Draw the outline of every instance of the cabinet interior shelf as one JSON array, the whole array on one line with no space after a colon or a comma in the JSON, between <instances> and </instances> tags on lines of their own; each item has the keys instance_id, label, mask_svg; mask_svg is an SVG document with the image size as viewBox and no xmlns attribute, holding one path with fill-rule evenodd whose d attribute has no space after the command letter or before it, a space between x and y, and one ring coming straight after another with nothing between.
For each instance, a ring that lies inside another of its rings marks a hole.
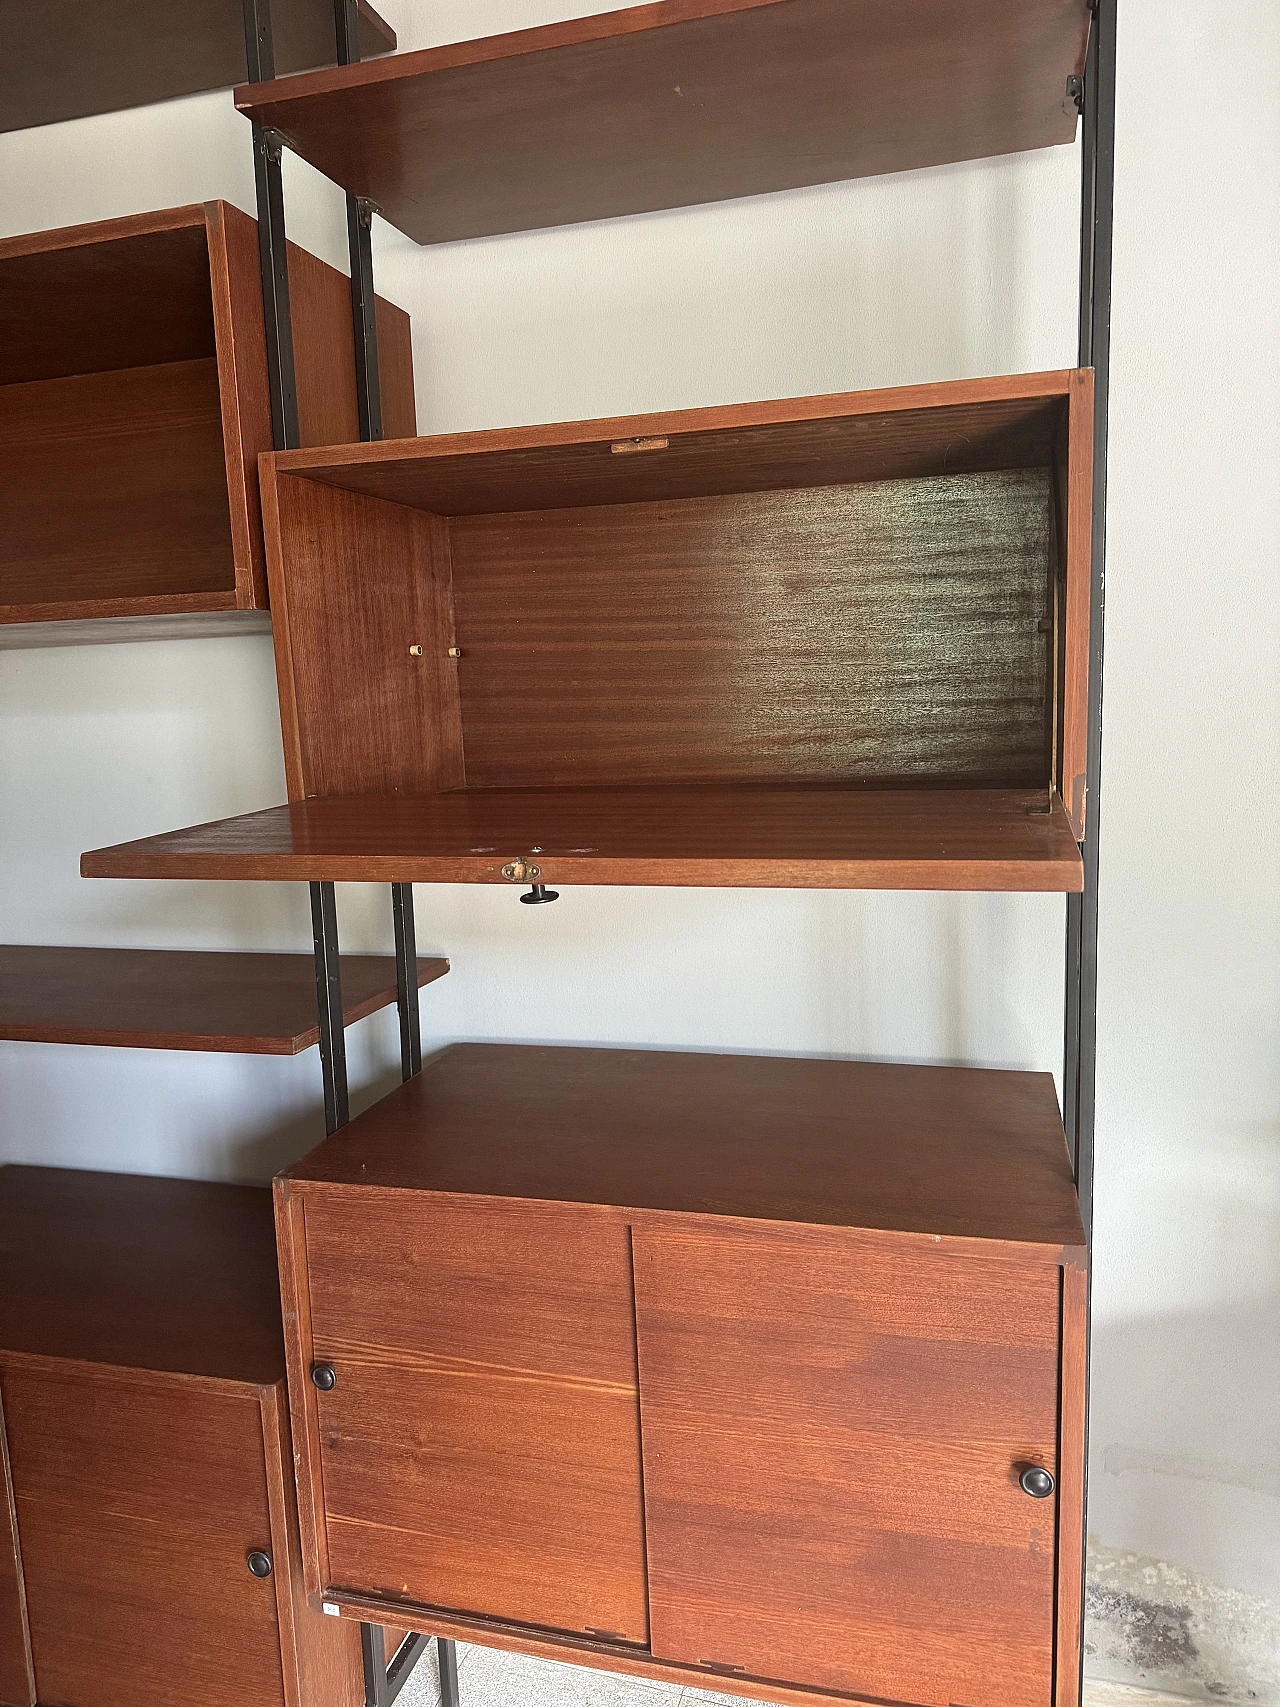
<instances>
[{"instance_id":1,"label":"cabinet interior shelf","mask_svg":"<svg viewBox=\"0 0 1280 1707\"><path fill-rule=\"evenodd\" d=\"M0 58L0 133L141 106L236 84L247 74L242 0L183 0L180 5L154 0L73 0L56 8L20 3L4 9L5 51ZM332 0L272 0L272 29L277 72L285 74L332 64L337 54ZM396 46L396 34L365 0L358 0L361 58L391 52Z\"/></svg>"},{"instance_id":2,"label":"cabinet interior shelf","mask_svg":"<svg viewBox=\"0 0 1280 1707\"><path fill-rule=\"evenodd\" d=\"M221 952L0 945L0 1040L250 1054L295 1055L318 1043L315 962L310 954ZM388 956L344 955L341 962L344 1024L351 1024L397 1001L396 962ZM444 976L450 968L445 958L419 957L419 988Z\"/></svg>"},{"instance_id":3,"label":"cabinet interior shelf","mask_svg":"<svg viewBox=\"0 0 1280 1707\"><path fill-rule=\"evenodd\" d=\"M1090 12L1085 0L911 0L659 0L650 4L238 89L237 106L256 122L282 132L295 152L350 192L372 198L385 218L419 243L433 243L665 209L1070 143L1078 118L1066 84L1082 70Z\"/></svg>"},{"instance_id":4,"label":"cabinet interior shelf","mask_svg":"<svg viewBox=\"0 0 1280 1707\"><path fill-rule=\"evenodd\" d=\"M782 785L753 787L479 790L423 796L395 795L316 798L83 854L84 877L388 882L503 882L502 866L519 859L536 863L547 884L1079 892L1083 879L1079 850L1061 801L1031 789L882 789L854 786Z\"/></svg>"}]
</instances>

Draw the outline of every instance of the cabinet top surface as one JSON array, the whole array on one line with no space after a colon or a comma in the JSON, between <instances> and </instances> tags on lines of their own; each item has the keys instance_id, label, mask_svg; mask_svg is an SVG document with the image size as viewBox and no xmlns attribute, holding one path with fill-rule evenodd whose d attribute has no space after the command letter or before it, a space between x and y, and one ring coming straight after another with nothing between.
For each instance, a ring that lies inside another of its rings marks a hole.
<instances>
[{"instance_id":1,"label":"cabinet top surface","mask_svg":"<svg viewBox=\"0 0 1280 1707\"><path fill-rule=\"evenodd\" d=\"M878 0L658 0L649 4L237 90L237 105L257 122L283 132L296 152L352 193L371 197L389 220L420 243L446 241L683 206L1068 143L1078 122L1066 81L1082 71L1089 15L1086 0L918 0L886 6Z\"/></svg>"},{"instance_id":2,"label":"cabinet top surface","mask_svg":"<svg viewBox=\"0 0 1280 1707\"><path fill-rule=\"evenodd\" d=\"M0 1350L261 1384L275 1384L285 1372L271 1197L264 1188L46 1168L0 1167Z\"/></svg>"},{"instance_id":3,"label":"cabinet top surface","mask_svg":"<svg viewBox=\"0 0 1280 1707\"><path fill-rule=\"evenodd\" d=\"M1049 1074L805 1059L583 1048L466 1044L453 1047L285 1173L294 1186L369 1187L609 1206L623 1209L866 1229L1074 1249L1084 1240L1052 1078Z\"/></svg>"}]
</instances>

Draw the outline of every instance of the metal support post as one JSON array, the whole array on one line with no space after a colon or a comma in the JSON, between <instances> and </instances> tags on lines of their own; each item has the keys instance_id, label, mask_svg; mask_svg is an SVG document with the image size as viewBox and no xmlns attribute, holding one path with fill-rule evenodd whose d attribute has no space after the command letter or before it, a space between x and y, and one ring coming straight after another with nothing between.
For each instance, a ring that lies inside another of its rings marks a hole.
<instances>
[{"instance_id":1,"label":"metal support post","mask_svg":"<svg viewBox=\"0 0 1280 1707\"><path fill-rule=\"evenodd\" d=\"M293 449L299 444L297 401L291 323L282 173L282 144L279 136L254 123L252 129L258 232L274 448ZM269 80L275 75L270 0L243 0L247 72L250 82Z\"/></svg>"},{"instance_id":2,"label":"metal support post","mask_svg":"<svg viewBox=\"0 0 1280 1707\"><path fill-rule=\"evenodd\" d=\"M365 1707L391 1707L429 1645L431 1638L425 1634L411 1633L406 1636L388 1665L385 1654L385 1635L382 1625L361 1623L361 1640L365 1690ZM455 1643L437 1637L437 1645L440 1652L441 1707L457 1707L457 1671Z\"/></svg>"},{"instance_id":3,"label":"metal support post","mask_svg":"<svg viewBox=\"0 0 1280 1707\"><path fill-rule=\"evenodd\" d=\"M1088 749L1083 894L1068 897L1066 960L1066 1021L1064 1075L1064 1110L1086 1233L1091 1235L1094 1167L1099 846L1105 599L1106 519L1114 166L1117 0L1099 0L1091 30L1085 78L1081 256L1080 362L1095 371L1092 566L1088 707Z\"/></svg>"},{"instance_id":4,"label":"metal support post","mask_svg":"<svg viewBox=\"0 0 1280 1707\"><path fill-rule=\"evenodd\" d=\"M437 1643L440 1678L440 1693L441 1707L458 1707L460 1703L456 1646L454 1641L439 1637Z\"/></svg>"},{"instance_id":5,"label":"metal support post","mask_svg":"<svg viewBox=\"0 0 1280 1707\"><path fill-rule=\"evenodd\" d=\"M382 422L375 297L371 245L372 218L376 208L367 198L346 195L354 347L360 434L362 440L374 441L382 439ZM343 65L360 62L359 19L356 0L334 0L338 64Z\"/></svg>"},{"instance_id":6,"label":"metal support post","mask_svg":"<svg viewBox=\"0 0 1280 1707\"><path fill-rule=\"evenodd\" d=\"M400 1024L402 1079L407 1081L419 1072L422 1065L413 889L410 883L391 884L397 970L397 995Z\"/></svg>"},{"instance_id":7,"label":"metal support post","mask_svg":"<svg viewBox=\"0 0 1280 1707\"><path fill-rule=\"evenodd\" d=\"M319 1040L324 1087L326 1131L331 1135L347 1124L349 1117L344 1021L335 896L333 882L312 882L310 886L319 1020Z\"/></svg>"}]
</instances>

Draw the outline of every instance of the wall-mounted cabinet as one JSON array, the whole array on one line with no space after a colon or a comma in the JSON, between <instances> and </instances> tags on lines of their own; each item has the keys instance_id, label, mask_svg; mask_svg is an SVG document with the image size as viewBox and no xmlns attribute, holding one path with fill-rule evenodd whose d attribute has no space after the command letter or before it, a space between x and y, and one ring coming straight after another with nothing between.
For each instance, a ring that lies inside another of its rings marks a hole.
<instances>
[{"instance_id":1,"label":"wall-mounted cabinet","mask_svg":"<svg viewBox=\"0 0 1280 1707\"><path fill-rule=\"evenodd\" d=\"M125 1707L143 1698L157 1707L186 1707L196 1691L201 1707L357 1707L364 1699L359 1632L309 1609L302 1583L285 1391L281 1317L268 1191L255 1188L17 1167L0 1168L0 1701L4 1706Z\"/></svg>"},{"instance_id":2,"label":"wall-mounted cabinet","mask_svg":"<svg viewBox=\"0 0 1280 1707\"><path fill-rule=\"evenodd\" d=\"M1070 143L1078 116L1067 82L1082 72L1090 11L1088 0L786 0L659 0L649 4L239 89L236 103L249 117L284 134L293 150L350 192L373 198L386 219L419 242L430 243L682 206Z\"/></svg>"},{"instance_id":3,"label":"wall-mounted cabinet","mask_svg":"<svg viewBox=\"0 0 1280 1707\"><path fill-rule=\"evenodd\" d=\"M352 1617L388 1617L424 1631L772 1700L869 1699L928 1707L1076 1707L1083 1484L1084 1237L1049 1075L652 1052L470 1045L451 1048L276 1182L281 1264L307 1584Z\"/></svg>"},{"instance_id":4,"label":"wall-mounted cabinet","mask_svg":"<svg viewBox=\"0 0 1280 1707\"><path fill-rule=\"evenodd\" d=\"M539 876L543 882L1057 890L1081 888L1091 532L1091 374L1085 370L263 456L262 493L290 806L85 856L85 875L501 882Z\"/></svg>"},{"instance_id":5,"label":"wall-mounted cabinet","mask_svg":"<svg viewBox=\"0 0 1280 1707\"><path fill-rule=\"evenodd\" d=\"M216 202L0 241L0 397L4 554L0 570L0 624L19 625L91 618L172 618L262 610L267 604L256 459L272 442L256 222L228 204ZM302 442L318 446L358 440L349 283L344 275L292 244L288 255ZM378 310L388 430L412 433L415 421L408 316L381 301Z\"/></svg>"}]
</instances>

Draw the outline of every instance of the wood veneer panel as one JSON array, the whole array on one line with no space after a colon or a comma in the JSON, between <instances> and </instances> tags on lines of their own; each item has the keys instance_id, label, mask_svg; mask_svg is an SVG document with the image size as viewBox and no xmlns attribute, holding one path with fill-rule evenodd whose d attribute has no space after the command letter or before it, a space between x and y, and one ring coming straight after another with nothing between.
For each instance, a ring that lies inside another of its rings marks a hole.
<instances>
[{"instance_id":1,"label":"wood veneer panel","mask_svg":"<svg viewBox=\"0 0 1280 1707\"><path fill-rule=\"evenodd\" d=\"M1054 372L760 402L587 421L473 432L321 450L280 452L263 459L264 481L274 473L303 475L361 494L449 516L644 502L1051 465L1057 433L1066 416L1072 373ZM667 445L629 453L614 452L614 445L667 439Z\"/></svg>"},{"instance_id":2,"label":"wood veneer panel","mask_svg":"<svg viewBox=\"0 0 1280 1707\"><path fill-rule=\"evenodd\" d=\"M272 1546L260 1408L257 1397L169 1377L21 1365L1 1357L0 1366L21 1538L35 1674L40 1699L94 1707L134 1707L141 1678L156 1707L285 1707L274 1584L248 1573L247 1551ZM156 1636L185 1659L181 1667L157 1665Z\"/></svg>"},{"instance_id":3,"label":"wood veneer panel","mask_svg":"<svg viewBox=\"0 0 1280 1707\"><path fill-rule=\"evenodd\" d=\"M314 960L308 955L0 945L0 1039L57 1043L294 1055L318 1042ZM341 959L344 1023L350 1024L397 1000L396 965L391 957L348 955ZM446 974L448 961L424 956L418 962L419 989Z\"/></svg>"},{"instance_id":4,"label":"wood veneer panel","mask_svg":"<svg viewBox=\"0 0 1280 1707\"><path fill-rule=\"evenodd\" d=\"M0 388L0 451L5 463L5 559L0 575L0 603L8 620L23 620L30 605L180 595L234 593L235 586L216 363L212 358Z\"/></svg>"},{"instance_id":5,"label":"wood veneer panel","mask_svg":"<svg viewBox=\"0 0 1280 1707\"><path fill-rule=\"evenodd\" d=\"M0 1701L8 1707L35 1707L36 1698L26 1614L25 1595L18 1541L16 1518L4 1420L3 1401L0 1393Z\"/></svg>"},{"instance_id":6,"label":"wood veneer panel","mask_svg":"<svg viewBox=\"0 0 1280 1707\"><path fill-rule=\"evenodd\" d=\"M1089 645L1093 550L1094 375L1091 369L1072 374L1066 476L1066 554L1063 623L1063 718L1060 790L1077 840L1083 842L1085 830L1088 747Z\"/></svg>"},{"instance_id":7,"label":"wood veneer panel","mask_svg":"<svg viewBox=\"0 0 1280 1707\"><path fill-rule=\"evenodd\" d=\"M360 1196L305 1202L311 1356L337 1369L335 1389L306 1396L317 1413L328 1569L337 1584L543 1626L607 1633L640 1644L648 1637L629 1231L621 1219L581 1210Z\"/></svg>"},{"instance_id":8,"label":"wood veneer panel","mask_svg":"<svg viewBox=\"0 0 1280 1707\"><path fill-rule=\"evenodd\" d=\"M1057 1621L1055 1707L1078 1707L1083 1659L1087 1424L1089 1368L1089 1275L1082 1261L1065 1264L1063 1271L1058 1510Z\"/></svg>"},{"instance_id":9,"label":"wood veneer panel","mask_svg":"<svg viewBox=\"0 0 1280 1707\"><path fill-rule=\"evenodd\" d=\"M0 63L0 131L14 130L147 104L231 85L246 74L243 22L238 0L185 0L180 8L165 0L62 0L56 4L32 7L14 1L3 9L6 52ZM272 16L276 67L282 75L332 63L336 56L333 16L328 0L275 0ZM364 0L359 0L361 53L364 57L393 50L397 42L393 31Z\"/></svg>"},{"instance_id":10,"label":"wood veneer panel","mask_svg":"<svg viewBox=\"0 0 1280 1707\"><path fill-rule=\"evenodd\" d=\"M283 1378L284 1360L270 1193L262 1188L9 1165L0 1169L0 1351L268 1384Z\"/></svg>"},{"instance_id":11,"label":"wood veneer panel","mask_svg":"<svg viewBox=\"0 0 1280 1707\"><path fill-rule=\"evenodd\" d=\"M792 786L474 791L429 796L375 795L313 799L86 853L81 858L82 876L201 879L502 882L502 864L534 854L547 883L1078 892L1084 882L1079 851L1059 800L1028 790L848 788L816 784Z\"/></svg>"},{"instance_id":12,"label":"wood veneer panel","mask_svg":"<svg viewBox=\"0 0 1280 1707\"><path fill-rule=\"evenodd\" d=\"M913 1253L852 1254L839 1235L811 1233L748 1239L643 1228L634 1234L653 1652L655 1656L932 1707L1047 1707L1052 1686L1055 1520L1053 1503L1030 1500L1018 1487L1019 1468L1029 1462L1056 1470L1059 1276L1052 1270L1030 1272Z\"/></svg>"},{"instance_id":13,"label":"wood veneer panel","mask_svg":"<svg viewBox=\"0 0 1280 1707\"><path fill-rule=\"evenodd\" d=\"M264 483L263 495L286 772L290 796L354 792L373 787L424 793L459 785L464 780L456 666L446 655L453 642L449 540L438 518L308 481L287 478Z\"/></svg>"},{"instance_id":14,"label":"wood veneer panel","mask_svg":"<svg viewBox=\"0 0 1280 1707\"><path fill-rule=\"evenodd\" d=\"M1062 1248L1082 1249L1083 1234L1053 1082L1048 1074L823 1060L468 1043L451 1047L287 1172L290 1183L344 1193L330 1214L347 1214L349 1189L385 1191L412 1191L611 1206L631 1210L896 1231L934 1239L975 1239L1019 1245L1023 1259L1060 1261Z\"/></svg>"},{"instance_id":15,"label":"wood veneer panel","mask_svg":"<svg viewBox=\"0 0 1280 1707\"><path fill-rule=\"evenodd\" d=\"M660 0L653 4L236 91L237 106L260 123L282 130L293 149L351 192L372 197L390 221L421 243L444 241L705 202L1071 142L1076 132L1076 110L1066 97L1066 79L1082 70L1089 10L1083 0L938 0L884 8L870 0Z\"/></svg>"},{"instance_id":16,"label":"wood veneer panel","mask_svg":"<svg viewBox=\"0 0 1280 1707\"><path fill-rule=\"evenodd\" d=\"M794 777L855 779L921 776L1029 787L1047 781L1046 718L1051 643L1050 476L1042 469L511 515L456 518L450 528L466 782L474 788Z\"/></svg>"}]
</instances>

